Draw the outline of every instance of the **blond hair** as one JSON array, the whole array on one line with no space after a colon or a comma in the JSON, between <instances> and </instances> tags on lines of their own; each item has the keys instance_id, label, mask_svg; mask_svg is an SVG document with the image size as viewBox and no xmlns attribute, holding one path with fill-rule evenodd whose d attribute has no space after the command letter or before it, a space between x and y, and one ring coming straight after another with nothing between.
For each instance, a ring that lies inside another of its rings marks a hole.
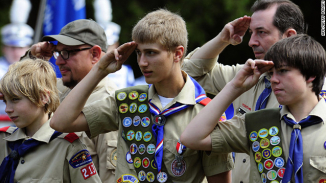
<instances>
[{"instance_id":1,"label":"blond hair","mask_svg":"<svg viewBox=\"0 0 326 183\"><path fill-rule=\"evenodd\" d=\"M27 59L15 63L9 66L9 70L7 72L0 81L0 92L5 96L9 98L17 98L21 94L27 98L38 107L44 107L46 113L50 113L54 112L57 108L59 104L58 89L57 91L56 83L57 79L53 68L49 62L39 59L34 60L32 59ZM42 102L42 97L48 96L48 103L44 106Z\"/></svg>"},{"instance_id":2,"label":"blond hair","mask_svg":"<svg viewBox=\"0 0 326 183\"><path fill-rule=\"evenodd\" d=\"M134 27L132 33L132 38L135 42L142 43L156 43L156 42L160 43L163 47L169 51L174 51L176 47L180 45L184 47L184 54L182 58L181 63L187 52L188 35L185 22L181 16L177 14L171 12L165 9L159 9L148 14L139 21Z\"/></svg>"}]
</instances>

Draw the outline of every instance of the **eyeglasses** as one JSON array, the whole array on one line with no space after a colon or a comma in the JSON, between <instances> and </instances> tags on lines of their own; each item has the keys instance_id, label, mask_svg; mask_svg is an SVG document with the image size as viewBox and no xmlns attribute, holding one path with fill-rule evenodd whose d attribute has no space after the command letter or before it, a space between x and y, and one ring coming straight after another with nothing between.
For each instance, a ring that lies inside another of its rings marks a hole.
<instances>
[{"instance_id":1,"label":"eyeglasses","mask_svg":"<svg viewBox=\"0 0 326 183\"><path fill-rule=\"evenodd\" d=\"M69 58L69 54L73 52L76 52L86 50L93 48L91 47L87 48L84 48L72 50L67 50L57 51L53 51L53 55L56 60L59 56L60 54L61 56L64 60L70 59Z\"/></svg>"}]
</instances>

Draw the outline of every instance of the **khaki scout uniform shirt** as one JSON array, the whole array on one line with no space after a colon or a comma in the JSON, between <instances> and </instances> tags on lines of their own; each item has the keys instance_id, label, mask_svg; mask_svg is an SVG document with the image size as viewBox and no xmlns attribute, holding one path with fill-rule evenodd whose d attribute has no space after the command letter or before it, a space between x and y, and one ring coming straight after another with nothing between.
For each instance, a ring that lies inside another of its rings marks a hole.
<instances>
[{"instance_id":1,"label":"khaki scout uniform shirt","mask_svg":"<svg viewBox=\"0 0 326 183\"><path fill-rule=\"evenodd\" d=\"M177 154L176 145L182 133L193 117L204 107L200 104L196 104L195 97L195 88L189 77L188 78L184 72L186 78L186 82L180 93L163 109L158 96L153 85L149 88L148 95L148 100L151 99L154 104L162 110L166 109L177 102L194 105L169 116L164 127L164 138L163 161L167 169L167 173L173 182L194 183L201 182L205 175L210 176L231 170L233 167L233 162L230 154L222 154L215 156L208 156L205 152L187 149L183 156L186 163L186 171L182 176L178 177L172 175L171 164ZM84 108L83 111L88 123L90 131L90 136L93 137L101 133L119 129L118 146L118 158L116 170L116 179L118 179L124 174L131 174L137 177L133 164L129 164L126 160L126 155L129 149L121 136L122 131L122 123L119 116L115 95L111 95L104 100L95 102L91 105Z\"/></svg>"},{"instance_id":2,"label":"khaki scout uniform shirt","mask_svg":"<svg viewBox=\"0 0 326 183\"><path fill-rule=\"evenodd\" d=\"M324 122L304 128L301 131L303 143L303 182L320 182L320 180L326 179L326 148L325 144L326 140L326 127L325 123L326 119L326 114L325 112L326 104L325 100L321 99L309 115L315 115L321 118ZM217 128L211 133L212 143L212 153L224 153L233 151L236 152L242 152L250 154L250 182L255 183L262 182L253 155L253 151L249 149L247 133L245 126L245 115L239 116L241 117L236 116L230 120L219 123ZM282 134L280 134L282 142L282 148L286 161L287 161L289 154L289 150L291 135L293 128L289 126L282 120L281 123ZM295 119L287 109L287 107L283 107L280 112L280 118L287 114L290 118Z\"/></svg>"},{"instance_id":3,"label":"khaki scout uniform shirt","mask_svg":"<svg viewBox=\"0 0 326 183\"><path fill-rule=\"evenodd\" d=\"M112 131L112 132L101 134L98 136L91 139L87 136L85 132L79 133L75 133L80 135L80 139L85 143L92 157L95 166L102 181L103 182L116 182L114 177L116 164L117 136L118 135L117 131ZM104 99L116 90L116 86L113 81L105 77L96 87L91 94L86 103L85 106L97 100ZM57 79L57 87L60 92L59 95L61 103L68 94L72 90L69 88L64 86L61 79Z\"/></svg>"},{"instance_id":4,"label":"khaki scout uniform shirt","mask_svg":"<svg viewBox=\"0 0 326 183\"><path fill-rule=\"evenodd\" d=\"M218 58L210 59L191 59L191 56L199 49L197 49L192 52L188 54L184 61L182 69L192 77L204 88L206 92L215 95L230 81L231 81L236 74L243 66L238 64L234 66L224 65L217 62ZM243 114L239 112L239 109L247 112L255 111L256 102L261 94L265 88L264 77L267 74L263 74L256 85L233 101L234 115L240 116ZM249 183L250 159L248 155L243 153L236 153L235 160L235 167L232 171L232 183ZM278 101L272 91L267 103L266 108L275 108L279 107ZM325 82L322 90L326 90L326 78Z\"/></svg>"},{"instance_id":5,"label":"khaki scout uniform shirt","mask_svg":"<svg viewBox=\"0 0 326 183\"><path fill-rule=\"evenodd\" d=\"M15 182L23 183L40 182L48 183L61 182L72 182L76 183L87 182L101 182L101 181L93 165L92 167L93 162L74 168L69 164L69 160L73 157L80 151L85 150L86 146L78 139L72 142L63 139L67 134L60 135L55 139L49 142L54 130L49 125L49 120L30 138L40 141L45 142L37 147L31 152L20 158L15 174ZM8 130L6 131L11 133L0 132L0 148L1 146L0 157L1 161L12 152L11 151L7 143L9 141L16 141L22 139L30 139L25 134L23 129L18 128L15 132ZM89 168L93 171L94 172L89 172ZM84 179L84 176L89 178Z\"/></svg>"}]
</instances>

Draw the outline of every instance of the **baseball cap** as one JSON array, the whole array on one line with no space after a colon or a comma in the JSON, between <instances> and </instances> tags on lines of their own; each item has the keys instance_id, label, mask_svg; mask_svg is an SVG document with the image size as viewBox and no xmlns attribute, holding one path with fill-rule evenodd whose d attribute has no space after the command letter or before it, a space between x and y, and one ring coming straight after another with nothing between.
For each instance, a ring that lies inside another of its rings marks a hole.
<instances>
[{"instance_id":1,"label":"baseball cap","mask_svg":"<svg viewBox=\"0 0 326 183\"><path fill-rule=\"evenodd\" d=\"M100 46L103 52L106 52L107 46L107 40L106 35L103 28L97 23L94 21L90 19L81 19L70 22L61 29L59 35L52 35L44 36L41 41L57 41L65 45L71 46L75 46L84 44L88 44L92 46L96 45Z\"/></svg>"},{"instance_id":2,"label":"baseball cap","mask_svg":"<svg viewBox=\"0 0 326 183\"><path fill-rule=\"evenodd\" d=\"M8 46L19 47L24 47L29 46L33 43L33 39L32 39L34 32L32 28L28 25L23 23L12 23L6 25L1 29L2 41L3 44Z\"/></svg>"}]
</instances>

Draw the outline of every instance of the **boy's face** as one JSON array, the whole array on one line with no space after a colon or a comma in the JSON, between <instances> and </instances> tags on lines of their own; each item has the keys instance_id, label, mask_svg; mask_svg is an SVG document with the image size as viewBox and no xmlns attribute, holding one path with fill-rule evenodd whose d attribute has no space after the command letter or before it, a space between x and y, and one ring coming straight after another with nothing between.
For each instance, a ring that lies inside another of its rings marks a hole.
<instances>
[{"instance_id":1,"label":"boy's face","mask_svg":"<svg viewBox=\"0 0 326 183\"><path fill-rule=\"evenodd\" d=\"M33 103L27 98L21 94L16 98L11 99L5 96L4 97L4 102L6 103L6 107L5 111L18 128L21 128L30 127L36 124L36 121L40 120L44 115L44 109L40 107L39 107Z\"/></svg>"},{"instance_id":2,"label":"boy's face","mask_svg":"<svg viewBox=\"0 0 326 183\"><path fill-rule=\"evenodd\" d=\"M154 84L161 83L165 81L172 81L173 77L175 74L175 70L177 67L178 62L174 62L173 59L173 52L169 52L165 49L164 49L162 45L158 43L137 43L137 46L138 45L136 49L137 59L138 64L142 72L145 77L146 82L149 84Z\"/></svg>"}]
</instances>

